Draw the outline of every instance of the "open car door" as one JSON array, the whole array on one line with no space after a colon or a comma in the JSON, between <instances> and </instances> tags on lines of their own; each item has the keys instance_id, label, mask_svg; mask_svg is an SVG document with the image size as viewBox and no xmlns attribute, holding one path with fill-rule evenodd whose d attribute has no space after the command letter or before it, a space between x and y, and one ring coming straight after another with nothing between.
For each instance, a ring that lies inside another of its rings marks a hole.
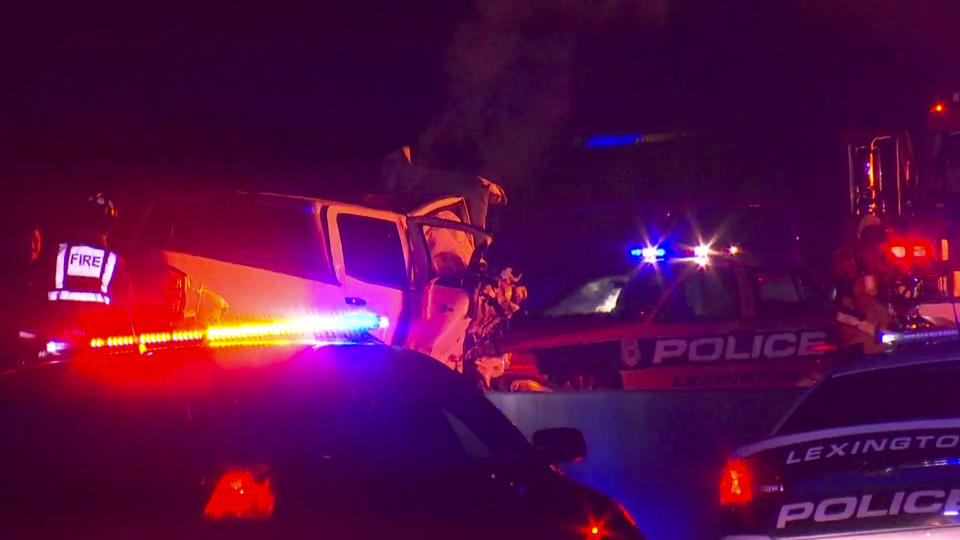
<instances>
[{"instance_id":1,"label":"open car door","mask_svg":"<svg viewBox=\"0 0 960 540\"><path fill-rule=\"evenodd\" d=\"M345 305L365 306L369 310L388 319L388 326L372 332L374 336L389 344L402 344L403 335L396 332L405 327L405 300L410 291L409 256L407 243L403 237L402 215L358 207L327 206L322 211L329 235L332 260L336 276L343 289Z\"/></svg>"},{"instance_id":2,"label":"open car door","mask_svg":"<svg viewBox=\"0 0 960 540\"><path fill-rule=\"evenodd\" d=\"M428 355L457 370L461 370L466 330L474 316L476 285L474 278L480 255L492 241L492 236L481 229L456 221L434 217L412 217L407 220L407 229L411 250L414 290L411 300L409 331L404 346Z\"/></svg>"}]
</instances>

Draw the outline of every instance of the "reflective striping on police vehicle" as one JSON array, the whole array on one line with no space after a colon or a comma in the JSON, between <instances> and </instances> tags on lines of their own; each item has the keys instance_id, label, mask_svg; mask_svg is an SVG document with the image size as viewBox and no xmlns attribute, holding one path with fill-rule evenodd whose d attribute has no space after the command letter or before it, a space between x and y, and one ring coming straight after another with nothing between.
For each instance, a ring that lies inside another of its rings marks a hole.
<instances>
[{"instance_id":1,"label":"reflective striping on police vehicle","mask_svg":"<svg viewBox=\"0 0 960 540\"><path fill-rule=\"evenodd\" d=\"M725 538L875 538L902 538L912 531L925 538L960 538L960 401L955 398L960 379L960 358L942 360L918 359L914 362L892 361L890 367L849 368L832 375L803 398L774 431L772 438L735 450L723 475L720 496L725 508Z\"/></svg>"}]
</instances>

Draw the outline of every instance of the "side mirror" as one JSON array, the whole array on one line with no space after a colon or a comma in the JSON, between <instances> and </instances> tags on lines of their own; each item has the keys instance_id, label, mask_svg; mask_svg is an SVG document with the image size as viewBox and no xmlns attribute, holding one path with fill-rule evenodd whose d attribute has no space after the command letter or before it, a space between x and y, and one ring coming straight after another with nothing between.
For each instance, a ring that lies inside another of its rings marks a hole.
<instances>
[{"instance_id":1,"label":"side mirror","mask_svg":"<svg viewBox=\"0 0 960 540\"><path fill-rule=\"evenodd\" d=\"M532 444L538 451L552 463L564 463L580 461L586 457L586 443L582 433L578 430L573 428L551 428L535 432L532 437Z\"/></svg>"}]
</instances>

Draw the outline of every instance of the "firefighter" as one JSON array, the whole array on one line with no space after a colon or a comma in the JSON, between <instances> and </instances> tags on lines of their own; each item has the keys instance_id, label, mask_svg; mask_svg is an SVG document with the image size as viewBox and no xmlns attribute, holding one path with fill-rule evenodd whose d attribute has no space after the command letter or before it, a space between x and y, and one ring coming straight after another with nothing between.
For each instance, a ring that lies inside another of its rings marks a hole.
<instances>
[{"instance_id":1,"label":"firefighter","mask_svg":"<svg viewBox=\"0 0 960 540\"><path fill-rule=\"evenodd\" d=\"M63 242L51 246L47 265L49 269L46 308L40 311L45 333L68 334L62 337L81 336L102 333L127 333L132 331L132 309L135 303L132 282L124 259L108 247L108 237L117 219L117 210L113 202L102 192L85 200L76 215L77 221Z\"/></svg>"},{"instance_id":2,"label":"firefighter","mask_svg":"<svg viewBox=\"0 0 960 540\"><path fill-rule=\"evenodd\" d=\"M847 346L862 346L865 353L881 352L885 347L878 339L879 332L890 328L891 319L889 307L879 297L880 286L893 278L894 270L885 252L886 236L881 220L872 214L862 218L858 226L856 241L839 249L834 253L832 263L836 286L836 318L840 324L841 344Z\"/></svg>"},{"instance_id":3,"label":"firefighter","mask_svg":"<svg viewBox=\"0 0 960 540\"><path fill-rule=\"evenodd\" d=\"M19 333L25 315L23 306L29 304L35 264L40 255L42 238L39 226L14 218L13 223L4 228L2 244L7 255L0 266L4 302L0 306L0 371L17 367L16 353L18 349Z\"/></svg>"}]
</instances>

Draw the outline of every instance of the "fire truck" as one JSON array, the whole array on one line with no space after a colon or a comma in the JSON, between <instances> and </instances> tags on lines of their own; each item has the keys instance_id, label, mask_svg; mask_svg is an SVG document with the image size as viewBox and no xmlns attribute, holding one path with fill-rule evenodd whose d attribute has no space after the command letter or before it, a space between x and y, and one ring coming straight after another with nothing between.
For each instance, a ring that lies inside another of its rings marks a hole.
<instances>
[{"instance_id":1,"label":"fire truck","mask_svg":"<svg viewBox=\"0 0 960 540\"><path fill-rule=\"evenodd\" d=\"M960 296L960 205L960 91L935 98L924 119L911 129L849 132L844 135L847 153L849 186L849 213L856 218L873 214L881 219L888 231L888 246L890 257L906 280L911 297L919 301L922 315L956 321L953 301Z\"/></svg>"}]
</instances>

